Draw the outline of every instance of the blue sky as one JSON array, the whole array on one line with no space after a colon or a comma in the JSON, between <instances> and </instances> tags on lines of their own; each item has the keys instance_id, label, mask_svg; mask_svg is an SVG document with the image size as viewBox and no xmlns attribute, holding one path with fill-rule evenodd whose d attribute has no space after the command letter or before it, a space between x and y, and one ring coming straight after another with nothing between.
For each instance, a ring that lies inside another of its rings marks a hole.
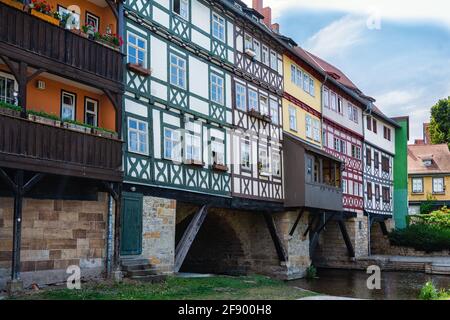
<instances>
[{"instance_id":1,"label":"blue sky","mask_svg":"<svg viewBox=\"0 0 450 320\"><path fill-rule=\"evenodd\" d=\"M299 45L323 58L339 68L350 77L355 84L366 94L377 99L376 105L388 116L410 115L410 142L422 136L422 123L429 120L429 109L438 99L450 96L450 2L443 0L394 0L265 0L264 6L270 5L273 9L274 22L280 23L282 33L293 38ZM251 0L245 1L251 5Z\"/></svg>"}]
</instances>

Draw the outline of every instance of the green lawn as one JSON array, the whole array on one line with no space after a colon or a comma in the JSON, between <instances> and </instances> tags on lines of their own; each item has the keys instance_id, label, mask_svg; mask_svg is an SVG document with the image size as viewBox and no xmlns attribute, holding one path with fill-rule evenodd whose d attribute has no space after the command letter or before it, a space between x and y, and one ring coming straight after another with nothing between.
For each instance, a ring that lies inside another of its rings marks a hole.
<instances>
[{"instance_id":1,"label":"green lawn","mask_svg":"<svg viewBox=\"0 0 450 320\"><path fill-rule=\"evenodd\" d=\"M159 284L150 284L131 281L125 281L121 283L112 283L104 282L100 283L82 284L81 290L71 290L58 288L50 289L49 288L36 292L18 297L18 299L40 299L63 300L164 300L181 300L185 299L204 300L226 300L230 299L237 300L243 299L260 300L268 299L283 300L289 300L301 298L307 296L315 295L315 293L301 290L288 286L285 282L255 275L256 276L236 277L219 276L204 278L190 278L168 277L166 282Z\"/></svg>"}]
</instances>

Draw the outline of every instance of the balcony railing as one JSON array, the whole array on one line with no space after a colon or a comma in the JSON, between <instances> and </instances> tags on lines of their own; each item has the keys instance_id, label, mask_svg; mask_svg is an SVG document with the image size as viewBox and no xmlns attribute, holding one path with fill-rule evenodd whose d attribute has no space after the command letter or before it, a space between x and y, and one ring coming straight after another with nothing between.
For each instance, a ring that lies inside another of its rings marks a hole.
<instances>
[{"instance_id":1,"label":"balcony railing","mask_svg":"<svg viewBox=\"0 0 450 320\"><path fill-rule=\"evenodd\" d=\"M326 210L337 211L343 211L343 194L341 189L334 187L321 184L305 183L305 206L312 208L318 208Z\"/></svg>"},{"instance_id":2,"label":"balcony railing","mask_svg":"<svg viewBox=\"0 0 450 320\"><path fill-rule=\"evenodd\" d=\"M0 114L0 167L14 168L53 174L59 174L111 181L120 181L122 177L121 167L122 163L122 142L119 140L106 138L62 128L34 122L29 120Z\"/></svg>"},{"instance_id":3,"label":"balcony railing","mask_svg":"<svg viewBox=\"0 0 450 320\"><path fill-rule=\"evenodd\" d=\"M19 10L6 5L0 2L0 41L52 60L96 75L117 82L121 82L122 76L122 54L118 51L52 24Z\"/></svg>"}]
</instances>

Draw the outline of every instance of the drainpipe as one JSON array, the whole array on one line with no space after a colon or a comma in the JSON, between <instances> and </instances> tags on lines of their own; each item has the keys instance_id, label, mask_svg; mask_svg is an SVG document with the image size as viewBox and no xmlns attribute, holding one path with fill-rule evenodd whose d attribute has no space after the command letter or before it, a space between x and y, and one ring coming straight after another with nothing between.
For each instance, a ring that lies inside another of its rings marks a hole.
<instances>
[{"instance_id":1,"label":"drainpipe","mask_svg":"<svg viewBox=\"0 0 450 320\"><path fill-rule=\"evenodd\" d=\"M112 196L108 192L108 207L107 228L107 238L106 259L106 270L108 278L110 277L112 270L112 251L113 253L112 245L112 241L113 237L112 233L113 227L113 219L112 206L113 200Z\"/></svg>"},{"instance_id":2,"label":"drainpipe","mask_svg":"<svg viewBox=\"0 0 450 320\"><path fill-rule=\"evenodd\" d=\"M365 121L365 116L370 115L371 115L373 107L373 102L370 102L370 104L366 106L366 108L363 113L362 121L363 135L363 150L365 150L364 145L366 129L366 126L364 125ZM367 215L368 223L367 221L368 229L368 256L371 256L371 225L370 212L367 211ZM365 160L364 153L363 154L363 160L362 158L363 164L363 191L366 185L366 181L364 173L365 172L364 167ZM363 200L363 213L364 211L364 204L365 202L363 198Z\"/></svg>"}]
</instances>

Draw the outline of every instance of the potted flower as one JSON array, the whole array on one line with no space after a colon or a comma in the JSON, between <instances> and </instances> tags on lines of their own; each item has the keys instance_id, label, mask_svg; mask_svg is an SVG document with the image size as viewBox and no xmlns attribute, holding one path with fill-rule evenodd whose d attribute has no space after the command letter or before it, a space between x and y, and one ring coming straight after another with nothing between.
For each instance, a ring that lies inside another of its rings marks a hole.
<instances>
[{"instance_id":1,"label":"potted flower","mask_svg":"<svg viewBox=\"0 0 450 320\"><path fill-rule=\"evenodd\" d=\"M4 3L9 6L13 7L19 10L23 10L24 5L22 1L18 0L0 0L0 2Z\"/></svg>"},{"instance_id":2,"label":"potted flower","mask_svg":"<svg viewBox=\"0 0 450 320\"><path fill-rule=\"evenodd\" d=\"M89 23L82 26L81 30L86 34L89 39L94 39L95 35L95 28L93 24L91 23Z\"/></svg>"},{"instance_id":3,"label":"potted flower","mask_svg":"<svg viewBox=\"0 0 450 320\"><path fill-rule=\"evenodd\" d=\"M90 133L92 132L92 128L89 126L83 123L77 121L71 120L64 120L63 125L63 127L69 129L85 133Z\"/></svg>"},{"instance_id":4,"label":"potted flower","mask_svg":"<svg viewBox=\"0 0 450 320\"><path fill-rule=\"evenodd\" d=\"M92 133L98 136L99 136L112 139L118 139L118 135L116 132L108 130L103 128L97 127L93 127L92 129Z\"/></svg>"},{"instance_id":5,"label":"potted flower","mask_svg":"<svg viewBox=\"0 0 450 320\"><path fill-rule=\"evenodd\" d=\"M123 45L123 40L121 37L114 34L107 34L109 33L102 34L98 31L94 33L94 39L98 42L115 50L116 50L120 49L118 48Z\"/></svg>"},{"instance_id":6,"label":"potted flower","mask_svg":"<svg viewBox=\"0 0 450 320\"><path fill-rule=\"evenodd\" d=\"M29 6L31 9L31 15L35 16L45 21L58 26L60 23L60 21L58 17L55 18L55 14L52 10L52 9L51 5L44 0L31 0L31 4L30 2Z\"/></svg>"},{"instance_id":7,"label":"potted flower","mask_svg":"<svg viewBox=\"0 0 450 320\"><path fill-rule=\"evenodd\" d=\"M257 110L253 108L252 108L248 110L247 114L250 116L260 119L262 119L262 117L261 113Z\"/></svg>"},{"instance_id":8,"label":"potted flower","mask_svg":"<svg viewBox=\"0 0 450 320\"><path fill-rule=\"evenodd\" d=\"M20 112L21 114L22 108L21 107L7 102L1 101L0 102L0 114L4 114L9 116L20 117Z\"/></svg>"},{"instance_id":9,"label":"potted flower","mask_svg":"<svg viewBox=\"0 0 450 320\"><path fill-rule=\"evenodd\" d=\"M59 127L61 124L61 120L58 116L41 111L28 110L27 113L28 119L32 121L45 124Z\"/></svg>"}]
</instances>

